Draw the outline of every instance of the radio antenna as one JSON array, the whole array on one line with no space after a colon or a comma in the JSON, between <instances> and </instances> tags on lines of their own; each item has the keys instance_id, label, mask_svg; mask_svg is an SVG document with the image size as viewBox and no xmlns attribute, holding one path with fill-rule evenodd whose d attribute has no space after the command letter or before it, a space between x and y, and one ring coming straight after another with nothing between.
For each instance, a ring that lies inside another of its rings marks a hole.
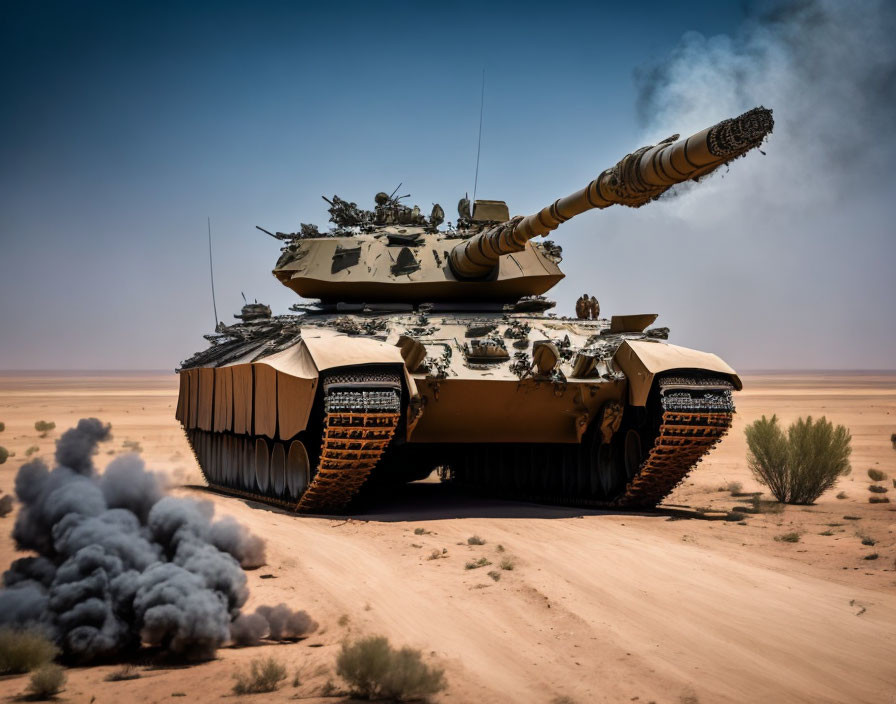
<instances>
[{"instance_id":1,"label":"radio antenna","mask_svg":"<svg viewBox=\"0 0 896 704\"><path fill-rule=\"evenodd\" d=\"M479 124L477 150L476 165L474 181L473 196L473 202L475 205L477 187L481 148L482 127L483 121L484 99L485 75L485 70L483 67L482 72L480 109Z\"/></svg>"},{"instance_id":2,"label":"radio antenna","mask_svg":"<svg viewBox=\"0 0 896 704\"><path fill-rule=\"evenodd\" d=\"M210 215L208 218L208 236L209 258L211 289L213 302L213 307L215 319L215 329L217 330L219 322L217 314L213 271L212 248L212 239L210 223Z\"/></svg>"}]
</instances>

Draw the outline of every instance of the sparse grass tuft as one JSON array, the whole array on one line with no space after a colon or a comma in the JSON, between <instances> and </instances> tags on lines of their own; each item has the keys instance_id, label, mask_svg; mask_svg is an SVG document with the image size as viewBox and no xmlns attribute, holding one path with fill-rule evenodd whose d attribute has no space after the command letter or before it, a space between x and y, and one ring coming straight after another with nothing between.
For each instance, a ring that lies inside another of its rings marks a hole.
<instances>
[{"instance_id":1,"label":"sparse grass tuft","mask_svg":"<svg viewBox=\"0 0 896 704\"><path fill-rule=\"evenodd\" d=\"M343 643L341 651L337 657L336 672L351 686L353 695L366 699L387 699L401 702L424 699L443 690L446 686L443 669L435 666L429 666L423 661L421 651L406 647L396 650L390 644L387 638L380 636L369 636L350 643Z\"/></svg>"},{"instance_id":2,"label":"sparse grass tuft","mask_svg":"<svg viewBox=\"0 0 896 704\"><path fill-rule=\"evenodd\" d=\"M886 473L880 470L872 468L870 468L866 471L868 475L872 481L884 481L887 477Z\"/></svg>"},{"instance_id":3,"label":"sparse grass tuft","mask_svg":"<svg viewBox=\"0 0 896 704\"><path fill-rule=\"evenodd\" d=\"M0 674L21 673L33 670L50 662L58 655L59 651L55 644L41 632L34 630L19 630L3 627L0 631Z\"/></svg>"},{"instance_id":4,"label":"sparse grass tuft","mask_svg":"<svg viewBox=\"0 0 896 704\"><path fill-rule=\"evenodd\" d=\"M781 542L796 543L800 541L801 534L798 532L789 532L774 537L775 540Z\"/></svg>"},{"instance_id":5,"label":"sparse grass tuft","mask_svg":"<svg viewBox=\"0 0 896 704\"><path fill-rule=\"evenodd\" d=\"M504 557L500 563L500 568L503 570L510 571L514 570L515 566L515 562L512 558Z\"/></svg>"},{"instance_id":6,"label":"sparse grass tuft","mask_svg":"<svg viewBox=\"0 0 896 704\"><path fill-rule=\"evenodd\" d=\"M819 535L824 536L833 536L835 532L829 529L820 533L819 534Z\"/></svg>"},{"instance_id":7,"label":"sparse grass tuft","mask_svg":"<svg viewBox=\"0 0 896 704\"><path fill-rule=\"evenodd\" d=\"M348 614L342 614L338 620L338 624L340 627L344 627L348 625L350 621L350 618Z\"/></svg>"},{"instance_id":8,"label":"sparse grass tuft","mask_svg":"<svg viewBox=\"0 0 896 704\"><path fill-rule=\"evenodd\" d=\"M486 541L477 535L473 535L467 539L467 545L485 545Z\"/></svg>"},{"instance_id":9,"label":"sparse grass tuft","mask_svg":"<svg viewBox=\"0 0 896 704\"><path fill-rule=\"evenodd\" d=\"M850 473L851 436L846 427L841 425L835 426L823 417L816 421L810 416L805 419L800 418L788 427L786 434L778 424L777 416L769 419L764 416L747 427L745 431L748 448L748 463L755 477L768 488L779 502L794 504L810 504L835 484L838 478Z\"/></svg>"},{"instance_id":10,"label":"sparse grass tuft","mask_svg":"<svg viewBox=\"0 0 896 704\"><path fill-rule=\"evenodd\" d=\"M735 481L731 481L726 486L726 490L733 496L737 495L741 493L743 488L742 483Z\"/></svg>"},{"instance_id":11,"label":"sparse grass tuft","mask_svg":"<svg viewBox=\"0 0 896 704\"><path fill-rule=\"evenodd\" d=\"M447 549L443 548L441 551L437 549L433 549L428 558L428 560L433 560L441 558L447 558L448 556Z\"/></svg>"},{"instance_id":12,"label":"sparse grass tuft","mask_svg":"<svg viewBox=\"0 0 896 704\"><path fill-rule=\"evenodd\" d=\"M254 659L250 664L250 669L248 673L240 671L233 676L236 681L232 691L238 695L272 692L277 690L281 681L287 677L286 667L272 657Z\"/></svg>"},{"instance_id":13,"label":"sparse grass tuft","mask_svg":"<svg viewBox=\"0 0 896 704\"><path fill-rule=\"evenodd\" d=\"M887 493L888 489L887 487L875 484L868 485L868 490L873 493Z\"/></svg>"},{"instance_id":14,"label":"sparse grass tuft","mask_svg":"<svg viewBox=\"0 0 896 704\"><path fill-rule=\"evenodd\" d=\"M40 450L39 446L33 445L26 449L24 453L26 457L30 457L35 454L39 452Z\"/></svg>"},{"instance_id":15,"label":"sparse grass tuft","mask_svg":"<svg viewBox=\"0 0 896 704\"><path fill-rule=\"evenodd\" d=\"M104 679L111 682L133 680L142 677L135 666L128 664L108 674Z\"/></svg>"},{"instance_id":16,"label":"sparse grass tuft","mask_svg":"<svg viewBox=\"0 0 896 704\"><path fill-rule=\"evenodd\" d=\"M864 560L877 560L880 556L876 553L872 553L863 557Z\"/></svg>"},{"instance_id":17,"label":"sparse grass tuft","mask_svg":"<svg viewBox=\"0 0 896 704\"><path fill-rule=\"evenodd\" d=\"M468 561L465 565L465 569L468 570L480 568L486 566L493 564L486 558L482 557L474 561Z\"/></svg>"},{"instance_id":18,"label":"sparse grass tuft","mask_svg":"<svg viewBox=\"0 0 896 704\"><path fill-rule=\"evenodd\" d=\"M415 528L414 533L416 535L426 535L431 533L431 531L427 531L427 530L421 527L417 527L419 528Z\"/></svg>"},{"instance_id":19,"label":"sparse grass tuft","mask_svg":"<svg viewBox=\"0 0 896 704\"><path fill-rule=\"evenodd\" d=\"M859 535L858 537L861 539L862 545L869 546L874 546L877 542L869 536L865 535Z\"/></svg>"},{"instance_id":20,"label":"sparse grass tuft","mask_svg":"<svg viewBox=\"0 0 896 704\"><path fill-rule=\"evenodd\" d=\"M505 549L503 545L502 544L498 544L496 547L496 551L500 553L506 552L505 551Z\"/></svg>"},{"instance_id":21,"label":"sparse grass tuft","mask_svg":"<svg viewBox=\"0 0 896 704\"><path fill-rule=\"evenodd\" d=\"M836 496L836 498L841 500L846 498L847 500L848 496L845 492L841 491Z\"/></svg>"},{"instance_id":22,"label":"sparse grass tuft","mask_svg":"<svg viewBox=\"0 0 896 704\"><path fill-rule=\"evenodd\" d=\"M487 573L489 577L493 579L496 582L500 580L501 576L500 572L495 570L492 570Z\"/></svg>"},{"instance_id":23,"label":"sparse grass tuft","mask_svg":"<svg viewBox=\"0 0 896 704\"><path fill-rule=\"evenodd\" d=\"M66 679L65 671L61 666L51 663L43 665L32 673L28 687L28 691L31 699L38 700L47 700L52 698L61 691L65 683Z\"/></svg>"},{"instance_id":24,"label":"sparse grass tuft","mask_svg":"<svg viewBox=\"0 0 896 704\"><path fill-rule=\"evenodd\" d=\"M34 425L36 431L41 434L41 437L45 437L50 431L54 430L56 426L55 422L51 421L48 422L43 420L38 420Z\"/></svg>"}]
</instances>

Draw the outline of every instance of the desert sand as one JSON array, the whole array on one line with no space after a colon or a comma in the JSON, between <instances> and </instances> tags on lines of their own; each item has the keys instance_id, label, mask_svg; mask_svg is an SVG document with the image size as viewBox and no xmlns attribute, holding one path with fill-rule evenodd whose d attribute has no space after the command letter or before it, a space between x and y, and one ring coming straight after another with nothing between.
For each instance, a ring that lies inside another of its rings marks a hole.
<instances>
[{"instance_id":1,"label":"desert sand","mask_svg":"<svg viewBox=\"0 0 896 704\"><path fill-rule=\"evenodd\" d=\"M278 692L244 699L330 701L318 696L329 678L342 640L362 634L386 634L394 643L418 647L445 667L450 687L436 702L549 702L563 695L576 702L895 702L896 686L896 504L868 504L868 467L896 476L896 455L889 438L896 429L896 374L838 373L745 375L733 431L656 512L640 514L588 511L467 497L435 481L415 483L353 518L305 517L206 491L174 414L178 381L173 374L0 374L0 443L16 454L0 467L0 489L7 493L29 447L48 457L58 434L85 415L112 422L115 439L101 450L100 466L136 440L149 467L169 473L177 493L213 501L219 515L231 514L267 540L268 564L248 574L252 593L248 607L282 601L310 612L322 626L310 639L294 644L220 650L216 660L182 669L141 661L140 680L105 682L114 665L72 669L61 700L76 702L163 702L182 695L195 702L231 698L232 673L258 655L273 655L289 665L290 677ZM745 462L744 424L772 412L787 422L801 415L825 416L850 428L853 436L853 472L812 506L750 516L743 524L705 519L745 501L724 490L729 482L742 482L744 492L760 490ZM9 535L15 514L0 519L0 566L18 557ZM0 678L0 695L9 701L25 691L27 676ZM40 419L56 421L57 430L40 439L32 426ZM467 571L465 562L486 556L495 566ZM488 575L505 557L514 562L495 582ZM799 543L775 541L786 532L801 532ZM485 545L467 545L471 535L482 536ZM428 560L434 549L447 556Z\"/></svg>"}]
</instances>

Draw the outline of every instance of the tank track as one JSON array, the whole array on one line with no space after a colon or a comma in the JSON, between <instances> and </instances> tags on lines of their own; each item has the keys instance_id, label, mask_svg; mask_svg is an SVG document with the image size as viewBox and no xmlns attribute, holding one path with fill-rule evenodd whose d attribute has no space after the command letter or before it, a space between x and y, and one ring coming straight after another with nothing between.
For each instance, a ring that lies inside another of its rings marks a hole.
<instances>
[{"instance_id":1,"label":"tank track","mask_svg":"<svg viewBox=\"0 0 896 704\"><path fill-rule=\"evenodd\" d=\"M391 441L400 418L401 400L401 380L397 373L358 369L323 378L323 413L320 451L316 470L307 486L296 493L288 482L262 482L259 478L257 463L259 439L267 449L267 463L278 453L284 458L291 443L255 437L195 430L187 430L187 438L209 487L220 492L269 504L301 513L337 513L345 510L366 481Z\"/></svg>"},{"instance_id":2,"label":"tank track","mask_svg":"<svg viewBox=\"0 0 896 704\"><path fill-rule=\"evenodd\" d=\"M708 378L668 377L657 381L656 398L648 404L646 425L657 429L652 444L630 477L626 472L624 488L611 493L607 489L607 473L623 474L624 459L618 456L626 428L622 428L609 446L601 444L594 453L585 447L562 445L539 446L530 445L490 446L473 449L455 459L456 467L440 472L442 478L484 493L542 503L602 508L653 508L673 490L730 429L734 411L730 383L725 380ZM617 458L601 462L597 456L604 457L616 451Z\"/></svg>"}]
</instances>

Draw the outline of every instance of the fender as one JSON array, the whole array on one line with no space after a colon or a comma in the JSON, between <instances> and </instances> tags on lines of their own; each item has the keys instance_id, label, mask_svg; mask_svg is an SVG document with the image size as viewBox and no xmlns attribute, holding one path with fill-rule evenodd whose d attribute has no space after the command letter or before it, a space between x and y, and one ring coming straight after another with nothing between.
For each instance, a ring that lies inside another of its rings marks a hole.
<instances>
[{"instance_id":1,"label":"fender","mask_svg":"<svg viewBox=\"0 0 896 704\"><path fill-rule=\"evenodd\" d=\"M399 348L379 341L353 337L331 331L314 331L286 350L253 361L249 358L220 367L200 367L180 371L180 389L176 416L188 429L261 435L274 439L287 439L306 429L321 372L344 366L378 364L400 365L404 373L410 400L409 408L419 408L419 396L415 381L407 371Z\"/></svg>"},{"instance_id":2,"label":"fender","mask_svg":"<svg viewBox=\"0 0 896 704\"><path fill-rule=\"evenodd\" d=\"M661 373L676 370L693 370L713 372L729 379L737 390L742 389L742 383L736 371L715 354L677 346L666 343L640 340L626 340L621 344L613 358L615 365L623 371L628 379L629 387L629 403L634 406L645 406L655 375Z\"/></svg>"}]
</instances>

